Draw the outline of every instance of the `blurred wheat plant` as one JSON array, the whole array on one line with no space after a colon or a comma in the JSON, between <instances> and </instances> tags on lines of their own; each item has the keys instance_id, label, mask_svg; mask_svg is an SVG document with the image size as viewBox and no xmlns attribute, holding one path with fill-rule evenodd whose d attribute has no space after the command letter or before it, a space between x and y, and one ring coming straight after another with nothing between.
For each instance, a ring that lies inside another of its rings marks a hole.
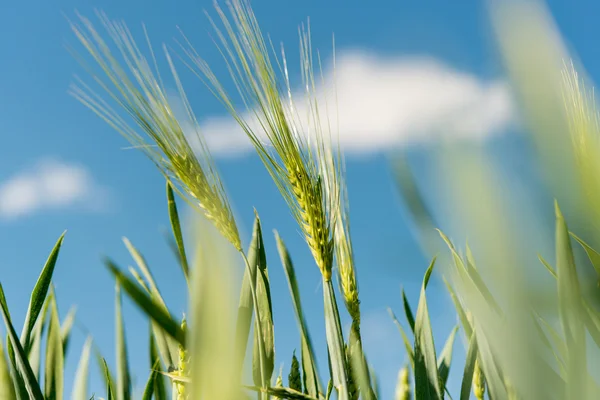
<instances>
[{"instance_id":1,"label":"blurred wheat plant","mask_svg":"<svg viewBox=\"0 0 600 400\"><path fill-rule=\"evenodd\" d=\"M332 147L328 121L320 119L324 111L317 103L316 85L310 36L309 30L300 29L300 44L302 84L305 89L307 111L305 116L299 116L299 108L293 99L285 55L282 49L282 59L271 53L272 46L268 46L248 2L235 0L228 3L230 18L217 5L217 12L224 27L224 32L213 22L228 69L246 109L240 111L235 107L234 102L210 67L189 44L184 49L190 61L189 65L222 102L249 138L285 200L302 231L323 279L327 341L331 360L334 384L340 399L348 399L348 371L340 320L332 282L331 283L338 213L340 206L340 180L341 162Z\"/></svg>"},{"instance_id":2,"label":"blurred wheat plant","mask_svg":"<svg viewBox=\"0 0 600 400\"><path fill-rule=\"evenodd\" d=\"M250 288L245 293L247 298L240 300L252 307L255 315L257 356L260 365L257 369L258 379L261 387L266 390L273 370L274 355L272 318L266 294L258 298L255 276L257 259L249 260L242 248L239 232L223 186L203 137L198 131L198 125L167 48L163 48L190 126L195 130L198 148L192 147L184 129L184 123L180 122L172 105L173 99L169 97L157 69L157 63L147 36L151 57L151 64L143 55L124 23L110 21L103 13L98 16L122 59L121 63L111 51L109 46L87 18L80 17L80 24L70 23L74 33L98 65L107 79L102 79L82 57L75 54L97 83L132 119L135 124L129 124L112 106L80 79L71 89L71 93L149 157L175 189L190 205L200 211L234 247L241 254L246 266L245 282ZM238 321L240 336L247 338L252 317L251 312L243 314ZM245 351L245 340L238 350L240 371ZM166 368L173 368L172 360L163 354L163 360ZM176 241L179 252L183 250L181 239ZM187 262L181 266L188 279ZM138 129L144 132L150 142L139 133ZM194 150L199 150L199 158Z\"/></svg>"},{"instance_id":3,"label":"blurred wheat plant","mask_svg":"<svg viewBox=\"0 0 600 400\"><path fill-rule=\"evenodd\" d=\"M0 313L7 331L6 347L0 339L0 399L13 400L36 399L34 400L62 399L65 393L64 385L65 377L65 362L75 318L75 309L71 309L62 322L60 321L56 297L52 283L53 276L64 237L64 233L57 241L46 262L32 291L22 331L18 336L12 319L2 285L0 283ZM77 400L90 399L87 395L87 386L88 380L87 369L92 342L89 337L85 342L81 355L78 371L75 377L72 397Z\"/></svg>"}]
</instances>

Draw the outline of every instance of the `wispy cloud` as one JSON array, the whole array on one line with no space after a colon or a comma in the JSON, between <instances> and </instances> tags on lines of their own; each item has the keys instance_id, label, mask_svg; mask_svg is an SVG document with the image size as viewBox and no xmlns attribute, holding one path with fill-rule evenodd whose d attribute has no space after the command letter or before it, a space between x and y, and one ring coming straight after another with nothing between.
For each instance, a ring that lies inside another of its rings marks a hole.
<instances>
[{"instance_id":1,"label":"wispy cloud","mask_svg":"<svg viewBox=\"0 0 600 400\"><path fill-rule=\"evenodd\" d=\"M28 168L13 175L0 184L0 219L12 219L28 215L39 211L57 209L68 207L77 206L90 210L97 210L102 207L107 199L107 190L96 183L87 169L80 165L65 162L54 159L45 159Z\"/></svg>"},{"instance_id":2,"label":"wispy cloud","mask_svg":"<svg viewBox=\"0 0 600 400\"><path fill-rule=\"evenodd\" d=\"M431 141L463 138L479 140L502 132L515 121L515 113L508 84L502 80L485 80L471 74L460 72L432 58L422 57L398 58L380 56L360 51L346 51L338 56L335 75L331 66L324 71L324 78L317 90L322 119L328 117L334 135L339 132L339 141L346 152L358 154L374 153L386 150L391 147ZM251 143L232 119L224 116L208 117L200 123L200 128L213 152L218 155L234 156L243 154L252 149ZM301 121L308 110L304 102L297 102L296 109ZM302 100L305 96L299 91L296 99ZM337 94L332 90L334 82Z\"/></svg>"}]
</instances>

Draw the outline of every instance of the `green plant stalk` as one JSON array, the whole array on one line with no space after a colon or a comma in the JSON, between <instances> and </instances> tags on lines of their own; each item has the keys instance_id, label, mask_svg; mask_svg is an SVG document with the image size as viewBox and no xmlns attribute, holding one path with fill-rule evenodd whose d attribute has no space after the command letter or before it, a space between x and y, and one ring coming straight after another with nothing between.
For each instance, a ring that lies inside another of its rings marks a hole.
<instances>
[{"instance_id":1,"label":"green plant stalk","mask_svg":"<svg viewBox=\"0 0 600 400\"><path fill-rule=\"evenodd\" d=\"M328 348L331 358L333 378L333 383L337 390L339 400L348 400L348 381L347 370L344 347L344 341L336 299L332 282L324 277L323 278L324 302L325 312L326 332Z\"/></svg>"},{"instance_id":2,"label":"green plant stalk","mask_svg":"<svg viewBox=\"0 0 600 400\"><path fill-rule=\"evenodd\" d=\"M256 292L255 277L257 275L252 275L250 264L244 252L240 250L240 253L244 261L246 270L250 276L250 286L255 317L255 328L261 333L258 337L258 346L262 387L263 391L262 390L259 396L261 399L268 398L266 391L269 385L265 377L266 374L265 369L265 352L260 319L259 316L258 301Z\"/></svg>"}]
</instances>

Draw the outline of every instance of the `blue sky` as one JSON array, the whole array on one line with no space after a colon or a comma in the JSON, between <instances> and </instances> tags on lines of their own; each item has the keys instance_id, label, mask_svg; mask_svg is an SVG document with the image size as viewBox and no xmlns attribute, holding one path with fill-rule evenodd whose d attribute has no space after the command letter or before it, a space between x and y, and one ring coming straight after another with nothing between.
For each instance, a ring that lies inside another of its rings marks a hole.
<instances>
[{"instance_id":1,"label":"blue sky","mask_svg":"<svg viewBox=\"0 0 600 400\"><path fill-rule=\"evenodd\" d=\"M104 10L111 18L123 19L140 39L144 22L154 44L173 43L179 25L206 60L219 64L203 9L212 10L211 1L31 1L5 3L0 6L0 47L5 55L0 65L0 120L4 144L0 149L0 277L17 324L23 321L29 293L51 247L62 231L68 230L55 275L60 311L64 316L72 304L78 307L78 322L68 361L68 390L87 328L112 364L114 315L113 281L101 263L101 256L109 255L124 267L131 263L120 238L126 235L146 257L173 312L185 312L184 283L161 232L168 226L164 181L150 162L139 152L123 149L128 142L66 93L75 73L86 76L64 45L78 46L65 17L75 18L75 10L92 18L94 9ZM382 153L393 145L410 153L424 189L435 194L426 173L431 148L450 132L497 144L499 153L518 161L527 158L512 135L514 118L482 1L375 2L368 6L354 2L279 2L267 0L252 3L263 30L276 42L283 41L291 64L297 61L297 26L310 16L313 45L329 61L334 32L342 92L341 123L343 145L348 149L347 173L355 250L360 284L366 346L379 377L384 398L391 398L399 367L406 361L400 338L385 311L389 305L401 314L400 286L404 286L415 307L422 275L428 262L417 247ZM179 69L200 124L215 147L218 164L247 244L255 206L261 217L265 233L274 303L278 365L288 368L292 350L299 346L288 291L270 231L277 229L288 246L298 270L305 309L309 310L309 324L320 355L325 347L319 273L281 197L263 167L239 135L219 146L218 137L235 131L218 103L181 64ZM568 44L574 47L593 80L599 79L600 63L594 38L600 33L595 17L600 9L592 0L547 2ZM139 385L147 379L147 323L129 302L126 311L131 364ZM444 286L434 279L429 302L437 343L441 347L456 320L446 294L433 295ZM457 341L457 373L461 366L463 347ZM91 388L100 390L98 377L92 377ZM442 199L432 195L435 208ZM326 359L321 359L322 371L326 371ZM459 386L454 378L451 390Z\"/></svg>"}]
</instances>

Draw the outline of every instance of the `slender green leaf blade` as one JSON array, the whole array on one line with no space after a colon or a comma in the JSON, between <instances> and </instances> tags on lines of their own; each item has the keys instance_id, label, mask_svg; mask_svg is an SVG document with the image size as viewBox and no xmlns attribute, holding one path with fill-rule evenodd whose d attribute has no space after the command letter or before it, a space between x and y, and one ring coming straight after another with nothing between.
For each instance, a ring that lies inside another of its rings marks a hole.
<instances>
[{"instance_id":1,"label":"slender green leaf blade","mask_svg":"<svg viewBox=\"0 0 600 400\"><path fill-rule=\"evenodd\" d=\"M92 344L92 338L88 337L84 345L77 370L76 375L73 391L72 400L89 400L88 391L89 367L89 361L91 352Z\"/></svg>"},{"instance_id":2,"label":"slender green leaf blade","mask_svg":"<svg viewBox=\"0 0 600 400\"><path fill-rule=\"evenodd\" d=\"M159 304L155 301L128 277L124 275L112 261L107 259L105 263L117 280L122 288L135 303L140 308L169 335L182 345L185 345L185 334L182 329L180 324Z\"/></svg>"},{"instance_id":3,"label":"slender green leaf blade","mask_svg":"<svg viewBox=\"0 0 600 400\"><path fill-rule=\"evenodd\" d=\"M16 394L13 382L10 373L9 366L7 360L5 356L4 349L2 345L2 340L0 340L0 399L13 400L17 400Z\"/></svg>"},{"instance_id":4,"label":"slender green leaf blade","mask_svg":"<svg viewBox=\"0 0 600 400\"><path fill-rule=\"evenodd\" d=\"M289 388L281 387L270 387L266 389L267 393L275 398L293 400L317 400L317 398L310 396ZM252 386L245 386L245 388L259 393L263 391L260 387Z\"/></svg>"},{"instance_id":5,"label":"slender green leaf blade","mask_svg":"<svg viewBox=\"0 0 600 400\"><path fill-rule=\"evenodd\" d=\"M274 368L275 349L274 348L274 328L272 312L272 306L269 281L261 226L258 214L256 214L255 233L257 240L252 242L255 246L251 251L256 252L257 265L255 286L259 312L260 324L262 332L254 331L253 364L253 377L255 385L261 386L260 356L258 342L259 338L258 335L262 335L264 357L263 366L265 386L269 386Z\"/></svg>"},{"instance_id":6,"label":"slender green leaf blade","mask_svg":"<svg viewBox=\"0 0 600 400\"><path fill-rule=\"evenodd\" d=\"M157 359L154 363L149 378L147 382L143 393L142 400L151 400L155 390L157 377L159 376L160 360L161 359ZM155 396L159 399L163 399L159 396Z\"/></svg>"},{"instance_id":7,"label":"slender green leaf blade","mask_svg":"<svg viewBox=\"0 0 600 400\"><path fill-rule=\"evenodd\" d=\"M161 361L156 346L156 338L153 333L153 328L151 325L150 336L150 365L155 365L154 369L160 372L161 368L160 362L156 363L157 361ZM166 399L167 397L165 383L164 378L161 374L154 379L154 387L153 392L157 399Z\"/></svg>"},{"instance_id":8,"label":"slender green leaf blade","mask_svg":"<svg viewBox=\"0 0 600 400\"><path fill-rule=\"evenodd\" d=\"M402 290L401 288L401 292L403 303L404 309L406 317L407 320L411 330L414 335L415 324L414 315L403 288Z\"/></svg>"},{"instance_id":9,"label":"slender green leaf blade","mask_svg":"<svg viewBox=\"0 0 600 400\"><path fill-rule=\"evenodd\" d=\"M122 305L120 280L118 278L115 289L116 319L116 349L117 371L117 391L116 396L117 400L129 400L131 397L131 383L128 360L128 355L125 334L125 330L122 312Z\"/></svg>"},{"instance_id":10,"label":"slender green leaf blade","mask_svg":"<svg viewBox=\"0 0 600 400\"><path fill-rule=\"evenodd\" d=\"M542 256L538 254L538 258L539 260L549 273L555 278L557 277L556 273L554 269Z\"/></svg>"},{"instance_id":11,"label":"slender green leaf blade","mask_svg":"<svg viewBox=\"0 0 600 400\"><path fill-rule=\"evenodd\" d=\"M444 282L450 295L452 301L456 310L467 339L471 338L472 332L472 328L466 313L456 294L454 290L448 281L444 278Z\"/></svg>"},{"instance_id":12,"label":"slender green leaf blade","mask_svg":"<svg viewBox=\"0 0 600 400\"><path fill-rule=\"evenodd\" d=\"M467 352L466 357L465 364L462 381L461 388L460 400L469 400L471 391L473 377L475 365L477 359L478 351L477 347L477 343L475 335L471 335Z\"/></svg>"},{"instance_id":13,"label":"slender green leaf blade","mask_svg":"<svg viewBox=\"0 0 600 400\"><path fill-rule=\"evenodd\" d=\"M334 289L331 281L324 278L323 279L325 314L326 332L328 347L333 375L334 385L338 392L338 399L343 400L348 400L349 396L348 387L347 383L348 379L343 335L340 324L339 312L335 298Z\"/></svg>"},{"instance_id":14,"label":"slender green leaf blade","mask_svg":"<svg viewBox=\"0 0 600 400\"><path fill-rule=\"evenodd\" d=\"M45 396L46 400L61 400L63 397L64 387L63 389L64 381L63 373L64 371L64 357L59 316L55 297L53 293L50 308L50 316L46 347L45 372L45 377L44 381L45 387Z\"/></svg>"},{"instance_id":15,"label":"slender green leaf blade","mask_svg":"<svg viewBox=\"0 0 600 400\"><path fill-rule=\"evenodd\" d=\"M31 399L38 400L44 400L44 397L29 363L27 357L14 328L10 320L10 316L3 289L0 283L0 312L4 321L9 339L14 352L15 364L17 365L23 379L23 383Z\"/></svg>"},{"instance_id":16,"label":"slender green leaf blade","mask_svg":"<svg viewBox=\"0 0 600 400\"><path fill-rule=\"evenodd\" d=\"M322 390L322 386L319 377L316 365L312 343L306 322L304 317L297 280L293 263L284 243L277 232L275 232L275 237L279 254L286 276L291 297L293 303L296 320L301 338L301 349L303 377L305 388L308 394L316 397Z\"/></svg>"},{"instance_id":17,"label":"slender green leaf blade","mask_svg":"<svg viewBox=\"0 0 600 400\"><path fill-rule=\"evenodd\" d=\"M21 336L21 341L27 354L29 353L30 347L30 337L35 324L44 304L50 285L52 277L58 257L66 232L65 230L60 236L52 250L45 264L32 292Z\"/></svg>"},{"instance_id":18,"label":"slender green leaf blade","mask_svg":"<svg viewBox=\"0 0 600 400\"><path fill-rule=\"evenodd\" d=\"M114 387L115 387L113 378L107 363L105 359L96 351L96 358L98 362L100 369L102 372L102 377L106 388L106 392L107 400L115 400Z\"/></svg>"},{"instance_id":19,"label":"slender green leaf blade","mask_svg":"<svg viewBox=\"0 0 600 400\"><path fill-rule=\"evenodd\" d=\"M582 312L581 295L574 257L571 245L568 228L557 203L555 203L556 219L556 261L559 307L559 314L564 334L568 356L566 361L567 379L569 391L566 397L573 398L583 398L586 375L584 370L586 365L585 334Z\"/></svg>"},{"instance_id":20,"label":"slender green leaf blade","mask_svg":"<svg viewBox=\"0 0 600 400\"><path fill-rule=\"evenodd\" d=\"M178 251L180 264L186 280L189 284L189 266L185 250L179 216L175 199L173 189L170 182L167 180L167 194L169 214L172 230L174 236Z\"/></svg>"},{"instance_id":21,"label":"slender green leaf blade","mask_svg":"<svg viewBox=\"0 0 600 400\"><path fill-rule=\"evenodd\" d=\"M127 238L123 238L123 241L133 259L146 280L148 284L140 284L160 306L164 308L164 311L168 313L168 309L144 257L137 249ZM170 338L168 333L164 332L153 320L153 325L159 350L162 358L166 365L173 366L176 364L177 352L177 344ZM133 275L138 281L143 281L136 271Z\"/></svg>"},{"instance_id":22,"label":"slender green leaf blade","mask_svg":"<svg viewBox=\"0 0 600 400\"><path fill-rule=\"evenodd\" d=\"M402 337L409 360L413 369L414 369L414 356L413 345L410 341L404 329L400 323L397 319L391 308L388 308L388 312L394 323L397 327Z\"/></svg>"},{"instance_id":23,"label":"slender green leaf blade","mask_svg":"<svg viewBox=\"0 0 600 400\"><path fill-rule=\"evenodd\" d=\"M248 266L250 267L245 269L240 293L236 324L236 340L235 345L236 367L236 371L240 380L244 360L249 336L253 313L253 303L251 285L250 279L255 279L258 261L257 243L259 239L257 234L258 224L258 220L255 218L252 238L248 252Z\"/></svg>"},{"instance_id":24,"label":"slender green leaf blade","mask_svg":"<svg viewBox=\"0 0 600 400\"><path fill-rule=\"evenodd\" d=\"M440 389L440 385L434 344L427 304L425 291L435 264L435 257L426 272L422 285L415 323L415 338L414 347L415 369L415 394L417 398L426 400L430 399L441 400L442 393Z\"/></svg>"},{"instance_id":25,"label":"slender green leaf blade","mask_svg":"<svg viewBox=\"0 0 600 400\"><path fill-rule=\"evenodd\" d=\"M597 274L600 276L600 254L575 234L571 232L570 235L583 247Z\"/></svg>"},{"instance_id":26,"label":"slender green leaf blade","mask_svg":"<svg viewBox=\"0 0 600 400\"><path fill-rule=\"evenodd\" d=\"M66 357L67 352L70 339L71 332L75 319L76 312L76 308L74 307L69 310L69 311L61 327L61 338L63 349L63 355Z\"/></svg>"},{"instance_id":27,"label":"slender green leaf blade","mask_svg":"<svg viewBox=\"0 0 600 400\"><path fill-rule=\"evenodd\" d=\"M452 359L453 349L456 334L458 330L458 326L455 326L452 331L447 340L445 344L439 359L438 369L438 373L440 381L441 388L445 388L449 373Z\"/></svg>"}]
</instances>

